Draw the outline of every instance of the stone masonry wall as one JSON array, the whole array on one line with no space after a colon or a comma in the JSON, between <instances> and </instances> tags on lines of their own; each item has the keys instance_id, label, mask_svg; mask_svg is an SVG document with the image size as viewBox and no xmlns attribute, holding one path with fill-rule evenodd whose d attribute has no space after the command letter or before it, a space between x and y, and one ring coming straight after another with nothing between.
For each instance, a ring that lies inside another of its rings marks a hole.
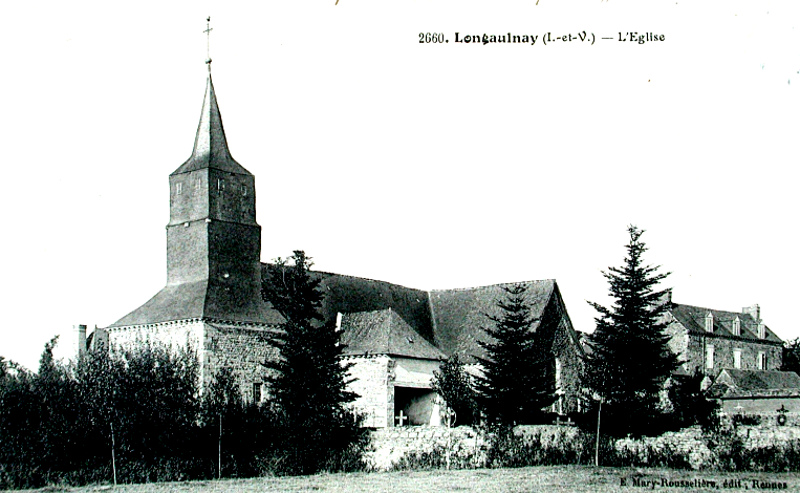
<instances>
[{"instance_id":1,"label":"stone masonry wall","mask_svg":"<svg viewBox=\"0 0 800 493\"><path fill-rule=\"evenodd\" d=\"M137 326L101 329L108 337L108 343L111 350L120 349L130 349L150 343L163 344L176 350L189 350L199 355L202 347L204 327L203 323L199 321L181 321L179 322L169 322ZM202 379L204 372L203 359L201 357L199 371Z\"/></svg>"},{"instance_id":2,"label":"stone masonry wall","mask_svg":"<svg viewBox=\"0 0 800 493\"><path fill-rule=\"evenodd\" d=\"M782 350L780 345L769 344L745 339L733 339L693 333L689 334L685 328L678 322L673 319L669 323L666 331L671 336L670 347L685 362L683 368L687 373L691 373L697 368L708 373L718 374L721 369L734 368L734 349L741 349L741 369L758 369L758 352L764 352L766 356L766 370L780 369L781 364ZM711 371L706 366L706 349L708 345L714 345L714 367Z\"/></svg>"},{"instance_id":3,"label":"stone masonry wall","mask_svg":"<svg viewBox=\"0 0 800 493\"><path fill-rule=\"evenodd\" d=\"M387 356L347 357L344 362L353 364L348 373L349 378L356 379L347 387L359 396L353 404L355 410L365 416L364 426L379 428L391 426L393 422L394 412L393 387L390 383L390 375L393 375L394 362Z\"/></svg>"},{"instance_id":4,"label":"stone masonry wall","mask_svg":"<svg viewBox=\"0 0 800 493\"><path fill-rule=\"evenodd\" d=\"M269 359L277 358L277 350L266 342L270 333L270 328L250 325L212 324L206 323L204 332L203 357L206 369L204 376L204 385L209 384L216 373L222 368L229 368L233 370L243 396L246 402L252 402L254 398L260 401L266 396L267 388L263 385L266 373L263 363ZM261 389L260 396L254 394L256 386Z\"/></svg>"}]
</instances>

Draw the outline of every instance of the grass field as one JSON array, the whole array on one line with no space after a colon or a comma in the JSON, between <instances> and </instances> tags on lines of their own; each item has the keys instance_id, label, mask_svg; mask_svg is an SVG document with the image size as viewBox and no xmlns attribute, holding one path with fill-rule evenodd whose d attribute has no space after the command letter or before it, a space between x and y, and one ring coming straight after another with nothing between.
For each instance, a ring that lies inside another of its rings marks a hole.
<instances>
[{"instance_id":1,"label":"grass field","mask_svg":"<svg viewBox=\"0 0 800 493\"><path fill-rule=\"evenodd\" d=\"M489 469L446 471L425 471L377 473L326 474L310 476L211 481L111 486L90 486L78 488L50 487L34 491L66 491L80 493L111 491L122 493L153 493L168 492L195 493L228 492L243 493L284 492L358 493L389 492L393 493L444 492L576 492L580 493L601 492L629 492L651 490L662 492L683 492L763 490L772 491L800 491L800 473L730 473L679 471L661 469L597 468L582 466L555 466L551 467L531 467L515 469Z\"/></svg>"}]
</instances>

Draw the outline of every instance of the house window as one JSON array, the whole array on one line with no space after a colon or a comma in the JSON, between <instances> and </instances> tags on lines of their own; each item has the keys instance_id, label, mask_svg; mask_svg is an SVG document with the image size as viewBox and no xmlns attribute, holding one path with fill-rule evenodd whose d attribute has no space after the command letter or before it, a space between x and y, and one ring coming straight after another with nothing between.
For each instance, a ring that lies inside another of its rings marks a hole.
<instances>
[{"instance_id":1,"label":"house window","mask_svg":"<svg viewBox=\"0 0 800 493\"><path fill-rule=\"evenodd\" d=\"M713 314L709 312L706 317L705 320L705 330L710 333L713 332L714 324L714 318Z\"/></svg>"},{"instance_id":2,"label":"house window","mask_svg":"<svg viewBox=\"0 0 800 493\"><path fill-rule=\"evenodd\" d=\"M220 179L217 180L218 187L218 191L220 191L224 190L225 186L224 180Z\"/></svg>"},{"instance_id":3,"label":"house window","mask_svg":"<svg viewBox=\"0 0 800 493\"><path fill-rule=\"evenodd\" d=\"M762 370L766 369L766 354L763 352L759 352L757 358L757 369Z\"/></svg>"},{"instance_id":4,"label":"house window","mask_svg":"<svg viewBox=\"0 0 800 493\"><path fill-rule=\"evenodd\" d=\"M738 316L734 319L733 324L733 335L738 336L742 335L741 334L741 322Z\"/></svg>"},{"instance_id":5,"label":"house window","mask_svg":"<svg viewBox=\"0 0 800 493\"><path fill-rule=\"evenodd\" d=\"M734 368L737 369L741 369L741 349L734 349L733 352Z\"/></svg>"},{"instance_id":6,"label":"house window","mask_svg":"<svg viewBox=\"0 0 800 493\"><path fill-rule=\"evenodd\" d=\"M175 187L176 195L181 195L182 193L182 183L178 182Z\"/></svg>"},{"instance_id":7,"label":"house window","mask_svg":"<svg viewBox=\"0 0 800 493\"><path fill-rule=\"evenodd\" d=\"M253 383L253 402L257 404L262 402L262 383L258 382L257 383Z\"/></svg>"},{"instance_id":8,"label":"house window","mask_svg":"<svg viewBox=\"0 0 800 493\"><path fill-rule=\"evenodd\" d=\"M758 336L760 339L764 339L765 337L765 326L763 323L759 323L758 326Z\"/></svg>"},{"instance_id":9,"label":"house window","mask_svg":"<svg viewBox=\"0 0 800 493\"><path fill-rule=\"evenodd\" d=\"M243 185L241 187L241 192L243 196L247 196L247 186Z\"/></svg>"},{"instance_id":10,"label":"house window","mask_svg":"<svg viewBox=\"0 0 800 493\"><path fill-rule=\"evenodd\" d=\"M706 368L709 369L713 369L714 367L714 346L709 344L706 348Z\"/></svg>"}]
</instances>

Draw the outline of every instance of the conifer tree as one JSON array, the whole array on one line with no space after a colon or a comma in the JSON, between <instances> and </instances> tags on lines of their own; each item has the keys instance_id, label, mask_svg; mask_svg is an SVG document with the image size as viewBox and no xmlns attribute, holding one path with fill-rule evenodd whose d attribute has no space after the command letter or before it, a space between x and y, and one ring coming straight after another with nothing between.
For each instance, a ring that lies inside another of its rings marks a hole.
<instances>
[{"instance_id":1,"label":"conifer tree","mask_svg":"<svg viewBox=\"0 0 800 493\"><path fill-rule=\"evenodd\" d=\"M659 266L644 266L642 256L648 250L641 238L644 231L632 225L627 228L630 238L626 248L627 254L622 267L610 267L603 274L609 282L609 288L613 303L611 307L589 302L597 311L596 328L589 338L590 351L587 357L587 383L603 402L603 419L606 424L606 430L613 434L643 434L655 429L659 415L659 395L670 375L681 364L668 345L670 338L665 332L666 326L663 316L668 307L665 301L665 290L657 290L656 285L670 274L658 272Z\"/></svg>"},{"instance_id":2,"label":"conifer tree","mask_svg":"<svg viewBox=\"0 0 800 493\"><path fill-rule=\"evenodd\" d=\"M301 251L295 251L289 262L279 259L271 266L262 286L262 296L287 319L284 328L270 341L278 349L279 357L265 361L264 366L270 371L266 377L269 387L270 399L281 422L285 437L284 446L285 472L303 474L316 472L332 461L349 446L357 433L354 418L347 405L357 396L346 389L348 383L347 372L351 365L342 364L341 359L344 347L340 343L340 335L334 323L326 323L321 314L322 294L319 288L320 280L310 274L311 260Z\"/></svg>"},{"instance_id":3,"label":"conifer tree","mask_svg":"<svg viewBox=\"0 0 800 493\"><path fill-rule=\"evenodd\" d=\"M554 361L533 327L535 322L525 298L527 287L521 283L510 287L504 286L505 298L496 302L501 315L486 315L493 324L483 329L489 338L488 342L478 341L486 351L486 358L477 358L483 369L483 376L478 377L476 382L478 402L488 423L492 425L510 426L540 421L544 415L543 409L554 401L555 383L549 370Z\"/></svg>"},{"instance_id":4,"label":"conifer tree","mask_svg":"<svg viewBox=\"0 0 800 493\"><path fill-rule=\"evenodd\" d=\"M476 398L471 376L464 370L464 364L456 353L440 363L439 370L434 372L431 389L436 392L445 400L447 404L455 413L457 425L470 425L474 423L477 412Z\"/></svg>"}]
</instances>

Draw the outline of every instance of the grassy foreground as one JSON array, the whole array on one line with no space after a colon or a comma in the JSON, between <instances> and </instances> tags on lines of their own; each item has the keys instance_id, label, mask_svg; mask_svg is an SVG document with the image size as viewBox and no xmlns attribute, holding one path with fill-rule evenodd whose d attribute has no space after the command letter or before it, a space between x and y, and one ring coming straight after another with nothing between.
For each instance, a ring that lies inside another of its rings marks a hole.
<instances>
[{"instance_id":1,"label":"grassy foreground","mask_svg":"<svg viewBox=\"0 0 800 493\"><path fill-rule=\"evenodd\" d=\"M168 492L202 493L221 492L246 493L281 492L366 493L382 492L401 493L434 492L577 492L582 493L655 490L662 492L742 491L746 490L800 491L800 473L731 473L680 471L661 469L615 468L595 468L584 466L553 466L512 469L489 469L446 471L441 470L380 473L327 474L297 477L277 477L231 480L110 486L90 486L78 488L49 487L34 491L66 491L80 493L107 491L123 493L145 493Z\"/></svg>"}]
</instances>

